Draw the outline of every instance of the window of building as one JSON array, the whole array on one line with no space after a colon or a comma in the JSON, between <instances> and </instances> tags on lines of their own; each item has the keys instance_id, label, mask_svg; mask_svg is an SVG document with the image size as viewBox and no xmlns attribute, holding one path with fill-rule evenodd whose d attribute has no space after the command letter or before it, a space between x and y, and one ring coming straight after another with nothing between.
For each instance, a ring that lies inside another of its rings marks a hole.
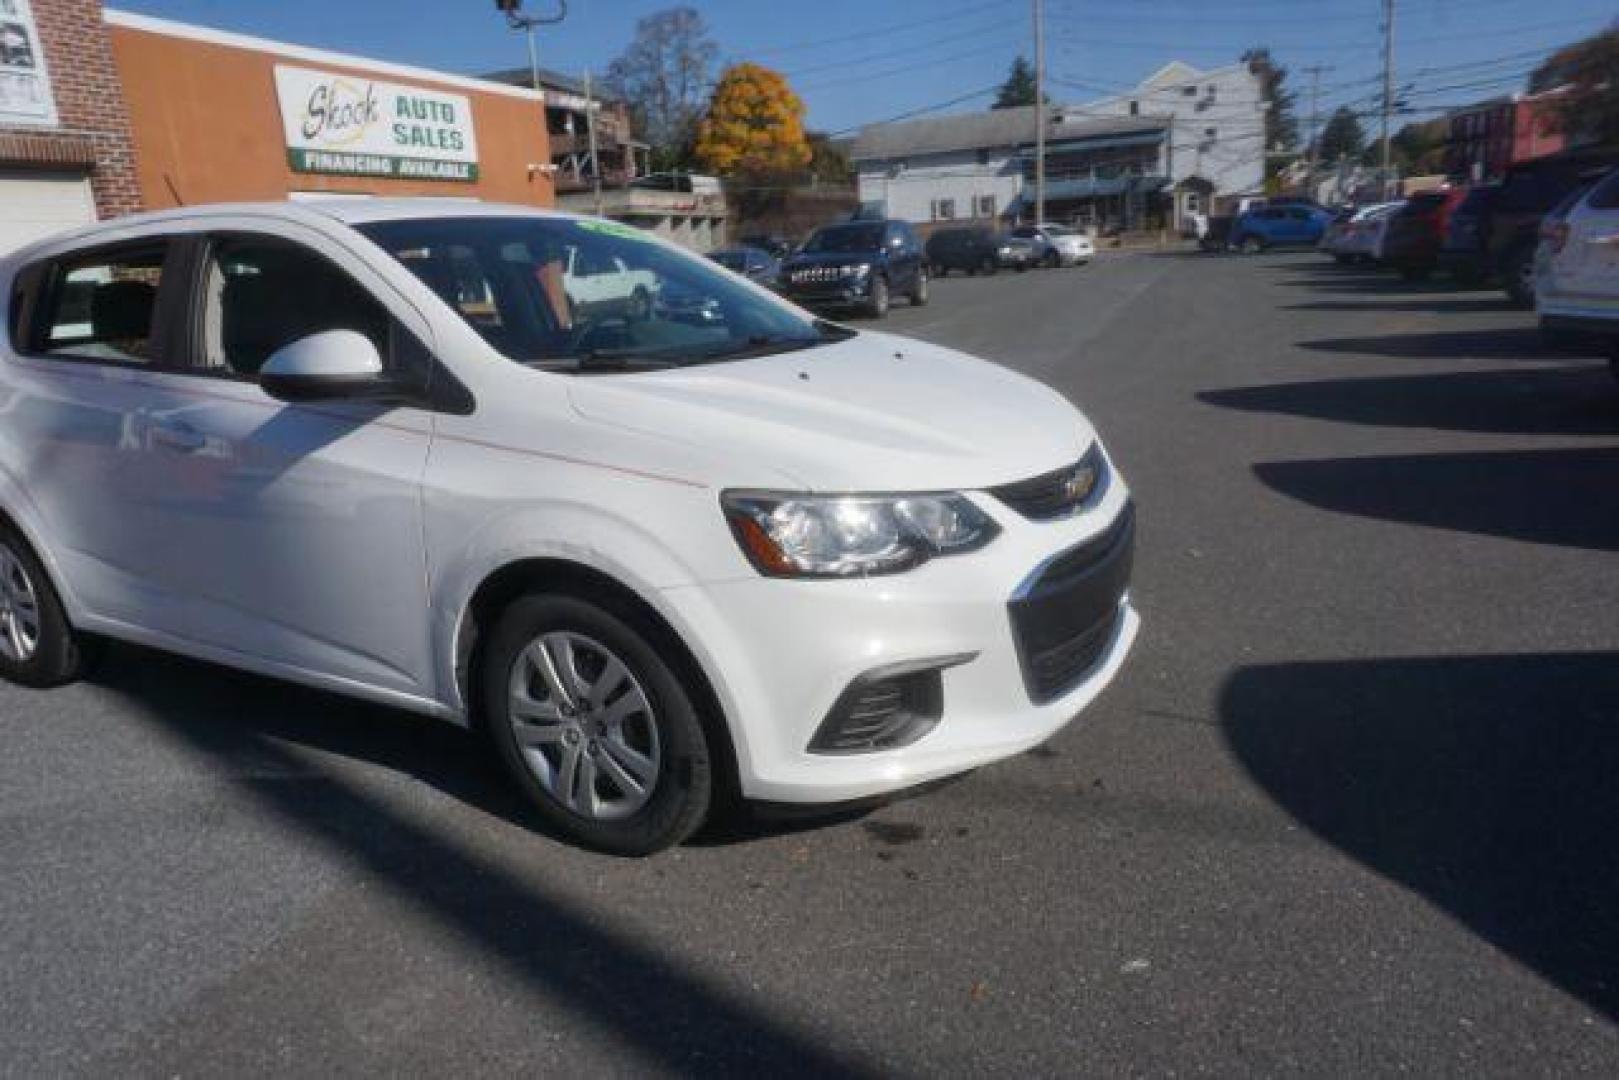
<instances>
[{"instance_id":1,"label":"window of building","mask_svg":"<svg viewBox=\"0 0 1619 1080\"><path fill-rule=\"evenodd\" d=\"M1204 136L1207 138L1212 139L1217 137L1217 128L1213 127L1206 127L1204 130Z\"/></svg>"},{"instance_id":2,"label":"window of building","mask_svg":"<svg viewBox=\"0 0 1619 1080\"><path fill-rule=\"evenodd\" d=\"M155 331L158 292L167 248L165 243L156 243L79 257L59 263L48 273L43 316L35 323L37 351L54 356L148 365L156 358Z\"/></svg>"},{"instance_id":3,"label":"window of building","mask_svg":"<svg viewBox=\"0 0 1619 1080\"><path fill-rule=\"evenodd\" d=\"M1214 102L1217 98L1217 84L1209 84L1206 88L1207 101Z\"/></svg>"},{"instance_id":4,"label":"window of building","mask_svg":"<svg viewBox=\"0 0 1619 1080\"><path fill-rule=\"evenodd\" d=\"M1129 116L1139 116L1139 101L1135 100L1130 100L1128 105Z\"/></svg>"},{"instance_id":5,"label":"window of building","mask_svg":"<svg viewBox=\"0 0 1619 1080\"><path fill-rule=\"evenodd\" d=\"M987 165L989 160L989 153L986 149L981 149L976 152L976 160L978 165Z\"/></svg>"},{"instance_id":6,"label":"window of building","mask_svg":"<svg viewBox=\"0 0 1619 1080\"><path fill-rule=\"evenodd\" d=\"M992 195L982 195L977 198L977 217L994 218L996 214L996 197Z\"/></svg>"},{"instance_id":7,"label":"window of building","mask_svg":"<svg viewBox=\"0 0 1619 1080\"><path fill-rule=\"evenodd\" d=\"M1197 87L1194 85L1189 85L1182 87L1181 92L1183 97L1195 97L1197 93Z\"/></svg>"},{"instance_id":8,"label":"window of building","mask_svg":"<svg viewBox=\"0 0 1619 1080\"><path fill-rule=\"evenodd\" d=\"M955 218L955 200L951 198L942 198L933 200L932 216L934 220L950 220Z\"/></svg>"}]
</instances>

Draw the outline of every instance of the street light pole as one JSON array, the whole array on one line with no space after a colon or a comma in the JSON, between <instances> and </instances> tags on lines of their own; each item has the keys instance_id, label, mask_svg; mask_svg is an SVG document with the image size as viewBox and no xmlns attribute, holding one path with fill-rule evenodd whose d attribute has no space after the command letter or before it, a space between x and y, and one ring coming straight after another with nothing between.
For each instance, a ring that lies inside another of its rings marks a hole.
<instances>
[{"instance_id":1,"label":"street light pole","mask_svg":"<svg viewBox=\"0 0 1619 1080\"><path fill-rule=\"evenodd\" d=\"M567 0L557 0L557 12L548 16L526 15L521 12L522 0L494 0L496 9L504 15L511 30L523 30L526 34L531 78L531 89L541 93L535 28L540 25L556 24L564 20L567 14ZM542 104L542 123L544 118Z\"/></svg>"},{"instance_id":2,"label":"street light pole","mask_svg":"<svg viewBox=\"0 0 1619 1080\"><path fill-rule=\"evenodd\" d=\"M1390 120L1393 103L1393 50L1395 19L1395 0L1383 0L1384 15L1383 66L1383 91L1381 115L1381 182L1384 199L1388 199L1391 193L1390 182L1391 151L1390 142Z\"/></svg>"}]
</instances>

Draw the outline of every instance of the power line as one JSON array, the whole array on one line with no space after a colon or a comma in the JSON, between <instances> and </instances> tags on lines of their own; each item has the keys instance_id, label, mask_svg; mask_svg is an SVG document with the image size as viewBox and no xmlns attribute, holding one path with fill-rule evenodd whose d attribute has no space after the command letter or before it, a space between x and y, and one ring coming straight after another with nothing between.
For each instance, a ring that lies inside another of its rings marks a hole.
<instances>
[{"instance_id":1,"label":"power line","mask_svg":"<svg viewBox=\"0 0 1619 1080\"><path fill-rule=\"evenodd\" d=\"M814 65L809 67L786 70L780 73L789 78L851 66L892 59L894 54L891 49L883 52L863 55ZM1005 25L1005 20L999 20L941 37L906 46L906 52L919 52L941 45L970 38L979 37Z\"/></svg>"},{"instance_id":2,"label":"power line","mask_svg":"<svg viewBox=\"0 0 1619 1080\"><path fill-rule=\"evenodd\" d=\"M980 2L942 11L930 12L931 22L920 22L914 18L890 24L870 27L860 30L834 36L780 46L753 48L746 50L751 55L778 55L784 53L797 52L850 41L866 40L877 34L901 34L921 29L931 29L936 27L938 21L957 15L981 12L987 9L1010 6L1016 0L980 0Z\"/></svg>"},{"instance_id":3,"label":"power line","mask_svg":"<svg viewBox=\"0 0 1619 1080\"><path fill-rule=\"evenodd\" d=\"M806 83L797 88L801 91L849 84L852 80L862 84L949 62L977 57L1008 48L1012 41L1003 40L979 46L953 54L910 63L881 71L859 73L858 77L846 77Z\"/></svg>"},{"instance_id":4,"label":"power line","mask_svg":"<svg viewBox=\"0 0 1619 1080\"><path fill-rule=\"evenodd\" d=\"M828 133L828 137L838 137L856 132L865 127L897 122L938 111L998 92L999 84L972 91L947 100L906 111L880 120L868 121Z\"/></svg>"}]
</instances>

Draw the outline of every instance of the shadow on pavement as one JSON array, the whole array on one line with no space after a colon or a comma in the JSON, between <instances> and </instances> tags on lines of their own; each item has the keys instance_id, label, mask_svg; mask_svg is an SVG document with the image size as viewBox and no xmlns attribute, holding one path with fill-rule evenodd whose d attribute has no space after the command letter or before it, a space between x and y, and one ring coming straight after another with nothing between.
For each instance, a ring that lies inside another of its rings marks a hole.
<instances>
[{"instance_id":1,"label":"shadow on pavement","mask_svg":"<svg viewBox=\"0 0 1619 1080\"><path fill-rule=\"evenodd\" d=\"M1619 888L1619 782L1619 652L1363 660L1250 667L1237 670L1222 687L1219 709L1224 736L1245 770L1295 819L1351 857L1419 894L1501 950L1608 1016L1619 1016Z\"/></svg>"},{"instance_id":2,"label":"shadow on pavement","mask_svg":"<svg viewBox=\"0 0 1619 1080\"><path fill-rule=\"evenodd\" d=\"M1257 478L1271 489L1321 509L1392 522L1427 526L1546 544L1605 551L1619 551L1619 447L1369 457L1262 463L1253 466Z\"/></svg>"},{"instance_id":3,"label":"shadow on pavement","mask_svg":"<svg viewBox=\"0 0 1619 1080\"><path fill-rule=\"evenodd\" d=\"M570 1012L622 1045L626 1054L655 1069L727 1074L754 1070L801 1075L867 1075L864 1063L677 962L648 942L632 938L574 902L399 816L345 778L281 744L294 743L403 771L493 814L538 828L472 738L447 725L151 651L118 645L110 649L94 680L188 747L211 761L265 810L337 856L356 873L398 893ZM534 856L543 859L547 846L536 839Z\"/></svg>"},{"instance_id":4,"label":"shadow on pavement","mask_svg":"<svg viewBox=\"0 0 1619 1080\"><path fill-rule=\"evenodd\" d=\"M1442 331L1314 340L1298 343L1301 348L1324 352L1420 359L1565 359L1577 354L1548 346L1533 327L1493 330Z\"/></svg>"},{"instance_id":5,"label":"shadow on pavement","mask_svg":"<svg viewBox=\"0 0 1619 1080\"><path fill-rule=\"evenodd\" d=\"M1197 398L1209 404L1243 411L1273 413L1356 424L1464 431L1528 434L1619 434L1619 387L1605 366L1585 365L1325 380L1224 389L1199 393Z\"/></svg>"},{"instance_id":6,"label":"shadow on pavement","mask_svg":"<svg viewBox=\"0 0 1619 1080\"><path fill-rule=\"evenodd\" d=\"M1376 312L1417 312L1443 314L1513 312L1518 310L1510 300L1503 296L1496 298L1466 296L1448 297L1435 295L1424 298L1358 301L1350 300L1323 300L1284 305L1284 310L1307 311Z\"/></svg>"}]
</instances>

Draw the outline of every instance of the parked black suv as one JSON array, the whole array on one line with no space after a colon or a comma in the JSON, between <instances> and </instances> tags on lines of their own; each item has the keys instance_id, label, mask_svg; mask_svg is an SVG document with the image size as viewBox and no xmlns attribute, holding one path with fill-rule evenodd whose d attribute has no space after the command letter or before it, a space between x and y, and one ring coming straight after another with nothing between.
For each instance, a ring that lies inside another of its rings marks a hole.
<instances>
[{"instance_id":1,"label":"parked black suv","mask_svg":"<svg viewBox=\"0 0 1619 1080\"><path fill-rule=\"evenodd\" d=\"M914 306L925 304L928 298L928 274L921 242L913 228L906 222L893 220L854 220L825 226L815 231L796 254L783 261L779 288L784 296L810 307L855 307L876 318L886 315L893 295L906 295Z\"/></svg>"},{"instance_id":2,"label":"parked black suv","mask_svg":"<svg viewBox=\"0 0 1619 1080\"><path fill-rule=\"evenodd\" d=\"M992 274L998 269L998 253L1000 242L996 234L986 228L946 228L934 232L926 242L927 260L933 274L944 278L950 270L961 270L971 275L981 271Z\"/></svg>"},{"instance_id":3,"label":"parked black suv","mask_svg":"<svg viewBox=\"0 0 1619 1080\"><path fill-rule=\"evenodd\" d=\"M1534 306L1534 258L1542 218L1571 192L1594 181L1619 162L1619 154L1598 152L1557 154L1512 165L1491 196L1481 196L1477 204L1465 204L1454 213L1441 251L1440 262L1462 282L1496 276L1509 296L1522 307Z\"/></svg>"}]
</instances>

